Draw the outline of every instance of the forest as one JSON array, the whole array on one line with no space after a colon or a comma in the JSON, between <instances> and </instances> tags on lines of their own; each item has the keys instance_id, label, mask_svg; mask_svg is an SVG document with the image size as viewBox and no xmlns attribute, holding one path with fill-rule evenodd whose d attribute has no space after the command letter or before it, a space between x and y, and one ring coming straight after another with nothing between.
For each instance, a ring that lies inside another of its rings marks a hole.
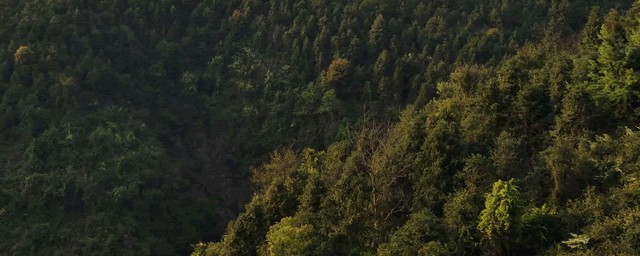
<instances>
[{"instance_id":1,"label":"forest","mask_svg":"<svg viewBox=\"0 0 640 256\"><path fill-rule=\"evenodd\" d=\"M159 0L0 0L0 255L190 255L194 256L393 255L640 255L640 0L350 0Z\"/></svg>"}]
</instances>

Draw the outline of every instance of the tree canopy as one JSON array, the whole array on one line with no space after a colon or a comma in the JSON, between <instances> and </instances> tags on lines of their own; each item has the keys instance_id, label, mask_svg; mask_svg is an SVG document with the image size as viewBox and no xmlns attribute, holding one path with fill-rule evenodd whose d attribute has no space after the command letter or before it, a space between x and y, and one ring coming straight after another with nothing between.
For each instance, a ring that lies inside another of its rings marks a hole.
<instances>
[{"instance_id":1,"label":"tree canopy","mask_svg":"<svg viewBox=\"0 0 640 256\"><path fill-rule=\"evenodd\" d=\"M374 1L226 0L172 1L5 0L0 3L0 234L0 251L10 255L337 255L640 255L639 209L640 137L640 2L631 0L443 1L438 0Z\"/></svg>"}]
</instances>

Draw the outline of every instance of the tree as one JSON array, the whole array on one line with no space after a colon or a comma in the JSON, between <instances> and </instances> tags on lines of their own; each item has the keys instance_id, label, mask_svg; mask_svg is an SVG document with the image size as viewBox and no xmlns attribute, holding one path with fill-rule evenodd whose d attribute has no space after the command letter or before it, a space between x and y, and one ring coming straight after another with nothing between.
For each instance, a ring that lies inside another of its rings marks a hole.
<instances>
[{"instance_id":1,"label":"tree","mask_svg":"<svg viewBox=\"0 0 640 256\"><path fill-rule=\"evenodd\" d=\"M368 33L370 47L375 50L381 48L383 43L383 38L385 34L384 28L385 26L385 20L382 14L378 14L374 20Z\"/></svg>"},{"instance_id":2,"label":"tree","mask_svg":"<svg viewBox=\"0 0 640 256\"><path fill-rule=\"evenodd\" d=\"M19 47L18 47L14 55L14 59L16 63L21 64L29 63L29 62L33 61L34 57L34 52L29 46L23 45Z\"/></svg>"},{"instance_id":3,"label":"tree","mask_svg":"<svg viewBox=\"0 0 640 256\"><path fill-rule=\"evenodd\" d=\"M637 88L640 83L640 77L629 62L636 61L636 56L629 58L628 52L637 55L637 42L635 46L633 41L637 41L637 33L626 32L620 23L618 11L612 10L606 17L600 31L598 37L601 42L598 48L598 55L597 59L591 62L593 73L588 74L593 81L589 88L597 103L604 108L610 108L619 117L624 118L632 109L638 100Z\"/></svg>"},{"instance_id":4,"label":"tree","mask_svg":"<svg viewBox=\"0 0 640 256\"><path fill-rule=\"evenodd\" d=\"M336 93L334 89L328 89L324 94L321 100L321 104L318 110L318 112L325 113L330 113L333 117L333 112L339 110L340 104L340 100L337 98Z\"/></svg>"},{"instance_id":5,"label":"tree","mask_svg":"<svg viewBox=\"0 0 640 256\"><path fill-rule=\"evenodd\" d=\"M492 255L508 255L510 245L517 240L521 227L520 217L522 213L523 203L520 197L519 189L515 184L515 180L512 179L507 182L500 180L496 181L493 185L492 192L485 195L485 208L480 215L480 221L477 228L483 234L483 242L487 245L488 253Z\"/></svg>"},{"instance_id":6,"label":"tree","mask_svg":"<svg viewBox=\"0 0 640 256\"><path fill-rule=\"evenodd\" d=\"M382 256L403 255L418 255L423 249L428 244L435 242L434 240L442 236L441 229L442 227L437 218L430 211L425 210L411 214L407 222L391 235L389 241L383 244L378 247L378 255Z\"/></svg>"},{"instance_id":7,"label":"tree","mask_svg":"<svg viewBox=\"0 0 640 256\"><path fill-rule=\"evenodd\" d=\"M266 240L268 248L268 256L294 256L311 255L313 251L312 245L313 243L313 225L300 223L295 217L285 217L277 223L271 226L266 236Z\"/></svg>"},{"instance_id":8,"label":"tree","mask_svg":"<svg viewBox=\"0 0 640 256\"><path fill-rule=\"evenodd\" d=\"M339 57L333 59L327 70L322 72L321 77L321 83L326 86L331 87L335 87L346 84L344 80L347 76L349 71L350 66L350 62L346 59Z\"/></svg>"}]
</instances>

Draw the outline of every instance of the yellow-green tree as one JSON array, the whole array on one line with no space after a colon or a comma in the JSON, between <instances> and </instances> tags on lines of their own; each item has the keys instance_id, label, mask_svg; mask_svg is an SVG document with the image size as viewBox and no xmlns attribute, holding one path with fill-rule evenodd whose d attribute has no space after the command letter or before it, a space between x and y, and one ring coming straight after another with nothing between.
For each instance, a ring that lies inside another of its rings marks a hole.
<instances>
[{"instance_id":1,"label":"yellow-green tree","mask_svg":"<svg viewBox=\"0 0 640 256\"><path fill-rule=\"evenodd\" d=\"M312 251L313 225L301 223L294 217L285 217L279 222L271 226L266 236L266 239L268 247L268 256L285 256L308 255Z\"/></svg>"},{"instance_id":2,"label":"yellow-green tree","mask_svg":"<svg viewBox=\"0 0 640 256\"><path fill-rule=\"evenodd\" d=\"M517 237L520 230L520 216L523 207L519 189L515 184L515 180L512 179L507 182L500 180L496 181L493 185L492 192L486 195L485 208L480 215L480 221L477 227L483 236L483 241L487 245L488 254L493 255L501 255L508 254L508 248L511 242Z\"/></svg>"}]
</instances>

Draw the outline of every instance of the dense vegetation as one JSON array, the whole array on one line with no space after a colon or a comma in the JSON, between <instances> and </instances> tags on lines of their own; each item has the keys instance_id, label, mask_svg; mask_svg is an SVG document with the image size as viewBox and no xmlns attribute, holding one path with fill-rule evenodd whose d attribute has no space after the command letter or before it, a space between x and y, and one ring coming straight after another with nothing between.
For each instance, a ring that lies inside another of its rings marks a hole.
<instances>
[{"instance_id":1,"label":"dense vegetation","mask_svg":"<svg viewBox=\"0 0 640 256\"><path fill-rule=\"evenodd\" d=\"M569 255L640 254L640 120L640 5L630 0L446 1L206 0L200 1L2 0L0 10L0 251L10 255L174 255L178 254L211 255L515 255L560 254Z\"/></svg>"},{"instance_id":2,"label":"dense vegetation","mask_svg":"<svg viewBox=\"0 0 640 256\"><path fill-rule=\"evenodd\" d=\"M583 20L552 12L553 3L544 19L525 26L540 29L532 38L519 38L514 34L524 30L502 16L502 25L482 30L482 25L468 30L480 33L482 38L498 33L487 55L476 47L449 45L442 70L449 78L437 83L435 98L422 105L420 87L410 83L421 78L412 78L399 83L416 100L399 114L397 123L388 125L385 119L367 122L322 150L298 150L285 148L274 152L271 159L255 170L253 177L257 192L238 218L231 222L222 242L197 245L194 255L599 255L639 255L640 176L640 92L640 4L627 10L591 9ZM466 30L451 23L442 27L453 29L444 36L462 36ZM393 102L394 97L386 98L383 91L377 91L377 100ZM354 82L337 85L336 90L352 90ZM477 13L469 24L481 24L482 15ZM581 10L579 5L565 4L567 10ZM427 70L400 74L431 74L427 64ZM524 4L513 9L533 12ZM375 63L369 79L377 79ZM396 60L395 69L402 68L402 60ZM429 84L439 80L434 78L422 80ZM423 52L436 54L440 48ZM421 64L431 63L427 57ZM400 41L421 42L413 39Z\"/></svg>"}]
</instances>

